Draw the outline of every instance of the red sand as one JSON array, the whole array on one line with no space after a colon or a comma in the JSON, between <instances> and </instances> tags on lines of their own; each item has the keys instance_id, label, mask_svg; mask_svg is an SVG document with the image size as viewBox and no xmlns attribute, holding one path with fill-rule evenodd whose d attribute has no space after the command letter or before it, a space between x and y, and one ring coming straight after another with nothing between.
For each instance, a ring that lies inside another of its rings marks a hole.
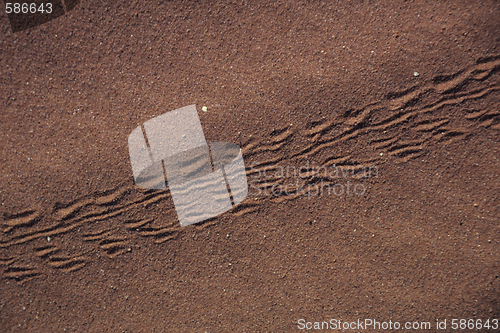
<instances>
[{"instance_id":1,"label":"red sand","mask_svg":"<svg viewBox=\"0 0 500 333\"><path fill-rule=\"evenodd\" d=\"M339 3L322 1L236 1L228 2L163 1L139 2L83 0L72 12L34 28L13 34L3 7L0 23L0 140L1 144L0 291L0 332L31 332L291 332L300 331L299 320L316 321L371 319L396 322L430 321L434 333L436 320L453 319L492 319L500 317L500 190L500 5L499 1L430 3L420 1ZM144 191L134 185L126 140L132 129L155 116L191 104L197 104L207 141L237 142L242 148L251 192L237 208L198 225L180 228L169 191ZM378 176L326 178L311 171L334 164L342 170L371 168ZM313 194L321 184L357 184L362 195ZM275 196L269 191L298 181L312 192ZM271 177L276 170L307 165L312 169L297 176Z\"/></svg>"}]
</instances>

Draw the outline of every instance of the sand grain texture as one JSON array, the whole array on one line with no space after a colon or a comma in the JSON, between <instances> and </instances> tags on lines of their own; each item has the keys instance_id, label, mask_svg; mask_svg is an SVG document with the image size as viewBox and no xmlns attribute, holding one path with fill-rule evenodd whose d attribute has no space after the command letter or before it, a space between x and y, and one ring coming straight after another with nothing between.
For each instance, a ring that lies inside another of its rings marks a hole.
<instances>
[{"instance_id":1,"label":"sand grain texture","mask_svg":"<svg viewBox=\"0 0 500 333\"><path fill-rule=\"evenodd\" d=\"M259 1L162 1L138 2L82 0L74 10L48 23L23 32L12 33L3 9L0 21L0 132L2 172L0 176L0 330L7 332L250 332L295 332L299 318L308 321L374 319L400 322L460 318L500 318L500 176L500 5L498 1L429 3L420 1L399 2ZM196 103L207 141L236 142L242 150L250 186L248 197L233 210L199 224L180 228L169 191L142 190L134 185L126 140L132 130L156 115ZM367 189L362 195L304 194L304 189L328 188L348 181ZM349 173L339 178L318 171L335 166ZM299 176L278 173L281 169L308 165ZM273 190L290 184L287 194L271 194ZM365 170L378 170L368 178Z\"/></svg>"}]
</instances>

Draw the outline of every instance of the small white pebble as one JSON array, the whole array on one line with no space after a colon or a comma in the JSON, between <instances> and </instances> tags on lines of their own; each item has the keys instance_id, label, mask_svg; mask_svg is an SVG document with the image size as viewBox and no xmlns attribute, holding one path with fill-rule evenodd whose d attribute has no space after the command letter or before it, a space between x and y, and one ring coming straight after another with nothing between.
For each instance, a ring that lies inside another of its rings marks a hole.
<instances>
[{"instance_id":1,"label":"small white pebble","mask_svg":"<svg viewBox=\"0 0 500 333\"><path fill-rule=\"evenodd\" d=\"M49 237L47 237L47 241L50 242L51 240L51 238Z\"/></svg>"},{"instance_id":2,"label":"small white pebble","mask_svg":"<svg viewBox=\"0 0 500 333\"><path fill-rule=\"evenodd\" d=\"M413 74L416 78L417 77L419 76L419 73L415 71Z\"/></svg>"},{"instance_id":3,"label":"small white pebble","mask_svg":"<svg viewBox=\"0 0 500 333\"><path fill-rule=\"evenodd\" d=\"M203 112L207 112L208 110L209 109L205 106L203 106L202 109Z\"/></svg>"}]
</instances>

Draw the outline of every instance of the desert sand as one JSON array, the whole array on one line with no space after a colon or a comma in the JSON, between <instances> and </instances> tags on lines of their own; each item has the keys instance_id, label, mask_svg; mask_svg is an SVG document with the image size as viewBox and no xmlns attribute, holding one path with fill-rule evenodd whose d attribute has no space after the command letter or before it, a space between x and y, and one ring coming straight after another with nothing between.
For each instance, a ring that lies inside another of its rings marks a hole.
<instances>
[{"instance_id":1,"label":"desert sand","mask_svg":"<svg viewBox=\"0 0 500 333\"><path fill-rule=\"evenodd\" d=\"M390 1L109 1L83 0L65 15L26 30L13 32L2 3L0 19L0 162L0 332L298 332L304 323L374 319L383 322L431 322L431 329L414 331L436 332L451 331L452 319L500 320L500 3L496 1L460 2ZM195 103L207 140L237 143L242 149L249 189L246 199L228 212L197 224L181 228L169 190L143 190L134 183L126 139L134 128L158 115ZM438 330L435 322L447 319L447 330ZM396 330L363 329L368 332Z\"/></svg>"}]
</instances>

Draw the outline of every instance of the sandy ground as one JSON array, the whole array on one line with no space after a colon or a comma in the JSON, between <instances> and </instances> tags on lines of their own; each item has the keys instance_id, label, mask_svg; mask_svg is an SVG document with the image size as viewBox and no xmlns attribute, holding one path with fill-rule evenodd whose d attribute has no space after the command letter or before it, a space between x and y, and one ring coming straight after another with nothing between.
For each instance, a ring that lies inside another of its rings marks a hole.
<instances>
[{"instance_id":1,"label":"sandy ground","mask_svg":"<svg viewBox=\"0 0 500 333\"><path fill-rule=\"evenodd\" d=\"M72 11L42 25L13 34L3 4L0 19L0 138L2 171L0 177L0 332L300 332L300 322L375 320L382 322L430 322L434 333L437 320L446 320L450 332L452 319L500 319L500 144L500 2L348 1L110 1L82 0ZM134 185L127 144L128 134L140 124L162 113L196 103L207 141L237 142L242 148L249 186L249 196L235 209L196 225L180 228L169 191L143 190Z\"/></svg>"}]
</instances>

